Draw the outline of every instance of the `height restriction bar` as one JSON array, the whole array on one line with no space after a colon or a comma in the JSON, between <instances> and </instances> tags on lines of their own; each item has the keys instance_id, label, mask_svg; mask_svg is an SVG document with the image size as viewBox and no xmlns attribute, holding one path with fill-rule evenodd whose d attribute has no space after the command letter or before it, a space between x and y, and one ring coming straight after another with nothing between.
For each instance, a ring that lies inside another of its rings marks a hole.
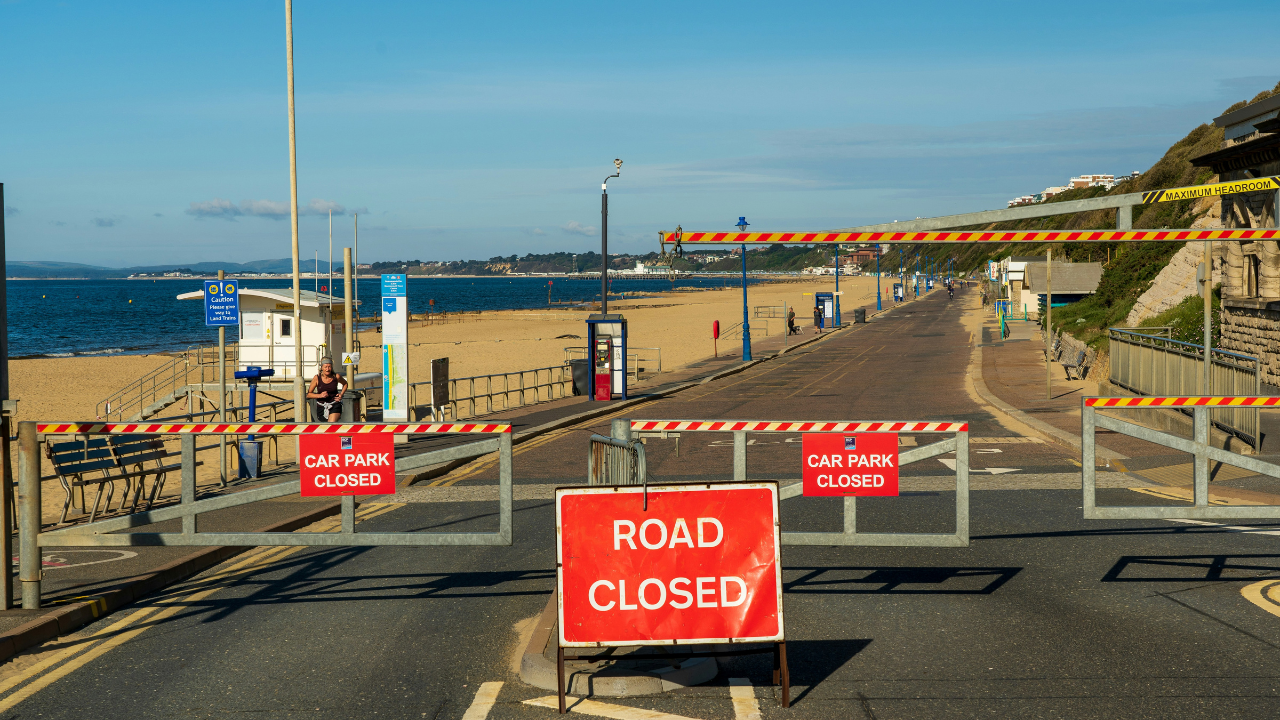
<instances>
[{"instance_id":1,"label":"height restriction bar","mask_svg":"<svg viewBox=\"0 0 1280 720\"><path fill-rule=\"evenodd\" d=\"M1280 177L1252 178L1243 180L1143 192L1142 204L1148 204L1248 192L1273 191L1280 189Z\"/></svg>"},{"instance_id":2,"label":"height restriction bar","mask_svg":"<svg viewBox=\"0 0 1280 720\"><path fill-rule=\"evenodd\" d=\"M1266 240L1280 240L1280 229L1266 229L1156 230L1086 231L972 231L804 233L663 232L663 242L682 244L812 244L851 243L878 244L965 243L1147 242L1151 241Z\"/></svg>"}]
</instances>

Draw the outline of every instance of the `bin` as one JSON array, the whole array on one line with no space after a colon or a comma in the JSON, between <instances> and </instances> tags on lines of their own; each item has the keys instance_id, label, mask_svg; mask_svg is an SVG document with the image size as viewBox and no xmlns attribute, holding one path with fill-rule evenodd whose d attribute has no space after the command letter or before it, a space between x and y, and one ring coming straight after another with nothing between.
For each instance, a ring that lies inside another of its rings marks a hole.
<instances>
[{"instance_id":1,"label":"bin","mask_svg":"<svg viewBox=\"0 0 1280 720\"><path fill-rule=\"evenodd\" d=\"M572 394L585 396L589 393L590 373L590 366L589 359L584 358L582 359L572 359L568 361L571 370L573 389Z\"/></svg>"},{"instance_id":2,"label":"bin","mask_svg":"<svg viewBox=\"0 0 1280 720\"><path fill-rule=\"evenodd\" d=\"M237 443L237 448L239 459L239 478L249 478L256 479L260 477L261 470L262 452L264 441L258 440L252 441L242 440Z\"/></svg>"},{"instance_id":3,"label":"bin","mask_svg":"<svg viewBox=\"0 0 1280 720\"><path fill-rule=\"evenodd\" d=\"M866 309L862 308L854 309L854 323L866 323Z\"/></svg>"}]
</instances>

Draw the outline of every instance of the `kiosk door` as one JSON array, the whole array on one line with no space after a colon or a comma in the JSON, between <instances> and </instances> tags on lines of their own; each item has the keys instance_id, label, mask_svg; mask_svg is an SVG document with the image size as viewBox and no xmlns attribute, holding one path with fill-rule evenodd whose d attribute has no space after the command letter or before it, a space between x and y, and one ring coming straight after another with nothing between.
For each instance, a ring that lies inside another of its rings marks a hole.
<instances>
[{"instance_id":1,"label":"kiosk door","mask_svg":"<svg viewBox=\"0 0 1280 720\"><path fill-rule=\"evenodd\" d=\"M612 376L613 358L612 337L607 335L596 335L592 355L595 395L594 399L600 401L609 401L612 396Z\"/></svg>"}]
</instances>

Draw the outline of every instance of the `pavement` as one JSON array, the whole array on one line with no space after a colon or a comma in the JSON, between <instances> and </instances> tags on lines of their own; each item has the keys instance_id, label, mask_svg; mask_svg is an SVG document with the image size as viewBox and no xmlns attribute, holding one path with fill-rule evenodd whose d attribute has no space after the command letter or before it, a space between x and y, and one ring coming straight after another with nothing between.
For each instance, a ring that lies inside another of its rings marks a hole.
<instances>
[{"instance_id":1,"label":"pavement","mask_svg":"<svg viewBox=\"0 0 1280 720\"><path fill-rule=\"evenodd\" d=\"M329 717L551 718L547 691L522 683L518 664L555 583L554 512L548 489L585 478L587 434L607 430L611 417L657 419L949 420L969 422L974 487L969 548L784 547L783 570L793 706L780 709L767 655L720 659L719 676L705 684L646 697L572 699L574 714L621 718L1212 717L1263 717L1280 713L1280 524L1260 522L1085 521L1080 517L1079 454L1067 440L1025 421L1031 417L1070 435L1069 411L1018 394L1019 383L1030 385L1035 341L992 343L979 333L989 323L971 290L950 301L939 292L737 372L539 434L515 446L514 544L510 547L352 548L271 548L251 550L0 664L0 717ZM362 506L361 531L493 530L496 467L482 459ZM859 531L947 532L954 521L954 477L944 455L903 468L903 495L859 501ZM731 477L729 436L687 433L679 443L654 439L646 443L651 482ZM1168 504L1175 489L1132 468L1102 468L1099 500L1109 504ZM796 437L761 434L748 448L748 477L794 483L799 474ZM795 498L782 502L782 526L788 530L837 530L840 505L835 499ZM1154 456L1108 436L1109 447L1131 459ZM1007 413L983 397L984 391L1022 414ZM923 445L929 436L905 434L899 443Z\"/></svg>"}]
</instances>

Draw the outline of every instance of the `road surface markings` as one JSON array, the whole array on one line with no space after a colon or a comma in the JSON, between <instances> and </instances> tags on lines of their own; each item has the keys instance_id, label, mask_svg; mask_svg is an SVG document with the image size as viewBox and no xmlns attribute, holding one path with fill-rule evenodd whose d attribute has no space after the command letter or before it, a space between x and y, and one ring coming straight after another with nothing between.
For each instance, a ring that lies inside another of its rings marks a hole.
<instances>
[{"instance_id":1,"label":"road surface markings","mask_svg":"<svg viewBox=\"0 0 1280 720\"><path fill-rule=\"evenodd\" d=\"M996 475L1009 473L1020 472L1019 468L971 468L969 470L970 474L977 473L988 473L992 475ZM956 470L956 460L953 458L939 458L938 461L945 466L952 470Z\"/></svg>"},{"instance_id":2,"label":"road surface markings","mask_svg":"<svg viewBox=\"0 0 1280 720\"><path fill-rule=\"evenodd\" d=\"M643 709L566 696L567 708L569 712L609 718L616 720L695 720L688 717ZM539 698L523 701L526 704L558 710L558 696L546 696Z\"/></svg>"},{"instance_id":3,"label":"road surface markings","mask_svg":"<svg viewBox=\"0 0 1280 720\"><path fill-rule=\"evenodd\" d=\"M1133 491L1165 499L1189 502L1194 502L1194 491L1189 488L1162 487L1158 488L1129 488ZM1260 502L1231 498L1216 497L1211 491L1208 503L1214 506L1253 506L1264 505Z\"/></svg>"},{"instance_id":4,"label":"road surface markings","mask_svg":"<svg viewBox=\"0 0 1280 720\"><path fill-rule=\"evenodd\" d=\"M478 690L472 703L462 717L462 720L486 720L504 683L500 682L483 682Z\"/></svg>"},{"instance_id":5,"label":"road surface markings","mask_svg":"<svg viewBox=\"0 0 1280 720\"><path fill-rule=\"evenodd\" d=\"M20 689L0 699L0 713L6 712L50 685L176 614L285 557L306 547L302 545L253 549L244 557L208 575L188 583L185 591L197 590L181 598L160 596L113 624L86 638L70 641L76 644L51 656L0 682L0 696L21 685ZM357 520L365 520L403 507L404 503L365 503L357 513ZM336 532L340 526L340 518L329 517L305 529L311 532ZM54 640L60 644L66 640Z\"/></svg>"},{"instance_id":6,"label":"road surface markings","mask_svg":"<svg viewBox=\"0 0 1280 720\"><path fill-rule=\"evenodd\" d=\"M1280 536L1280 529L1268 529L1243 526L1226 525L1221 523L1189 519L1168 519L1172 522L1211 527L1224 530L1249 534L1256 534Z\"/></svg>"},{"instance_id":7,"label":"road surface markings","mask_svg":"<svg viewBox=\"0 0 1280 720\"><path fill-rule=\"evenodd\" d=\"M1241 589L1242 596L1265 611L1280 617L1280 579L1268 579L1249 585Z\"/></svg>"},{"instance_id":8,"label":"road surface markings","mask_svg":"<svg viewBox=\"0 0 1280 720\"><path fill-rule=\"evenodd\" d=\"M753 686L748 678L729 678L730 692L736 720L761 720L760 710Z\"/></svg>"}]
</instances>

